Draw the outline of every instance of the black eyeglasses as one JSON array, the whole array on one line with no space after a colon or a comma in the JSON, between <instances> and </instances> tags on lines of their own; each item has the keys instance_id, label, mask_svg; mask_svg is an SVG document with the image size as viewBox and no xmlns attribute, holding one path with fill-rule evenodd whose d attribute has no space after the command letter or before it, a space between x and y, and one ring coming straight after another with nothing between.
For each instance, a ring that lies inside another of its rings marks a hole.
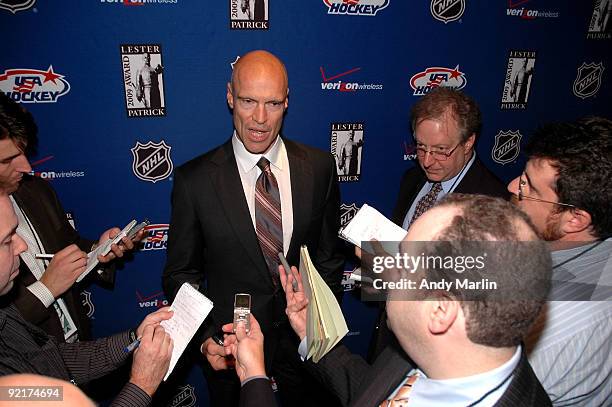
<instances>
[{"instance_id":1,"label":"black eyeglasses","mask_svg":"<svg viewBox=\"0 0 612 407\"><path fill-rule=\"evenodd\" d=\"M576 209L577 207L574 205L565 203L549 201L524 195L522 189L523 187L527 185L527 183L524 179L523 181L522 174L519 178L518 191L518 201L527 200L542 202L567 207Z\"/></svg>"},{"instance_id":2,"label":"black eyeglasses","mask_svg":"<svg viewBox=\"0 0 612 407\"><path fill-rule=\"evenodd\" d=\"M460 143L453 148L449 151L439 151L427 150L423 147L417 147L416 150L417 156L422 159L428 152L434 160L441 161L447 161L457 148L462 144Z\"/></svg>"}]
</instances>

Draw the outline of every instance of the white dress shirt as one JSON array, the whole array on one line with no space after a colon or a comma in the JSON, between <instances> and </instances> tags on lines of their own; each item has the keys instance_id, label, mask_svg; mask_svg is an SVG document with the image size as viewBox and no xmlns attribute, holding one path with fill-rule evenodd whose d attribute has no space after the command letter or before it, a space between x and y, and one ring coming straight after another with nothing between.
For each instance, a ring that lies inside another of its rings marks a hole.
<instances>
[{"instance_id":1,"label":"white dress shirt","mask_svg":"<svg viewBox=\"0 0 612 407\"><path fill-rule=\"evenodd\" d=\"M474 162L477 154L474 152L469 160L459 173L452 178L448 180L441 182L442 189L437 197L436 202L442 199L446 195L454 191L470 168ZM416 208L416 206L420 199L428 193L432 189L434 182L427 181L423 186L413 201L403 221L402 227L407 230L409 226Z\"/></svg>"},{"instance_id":2,"label":"white dress shirt","mask_svg":"<svg viewBox=\"0 0 612 407\"><path fill-rule=\"evenodd\" d=\"M257 180L262 171L257 165L258 160L263 156L270 161L271 170L275 177L279 188L281 203L281 211L283 235L283 253L287 254L293 231L293 221L292 198L290 171L289 163L286 149L284 143L281 138L277 136L276 140L265 154L255 154L248 152L234 131L232 139L232 144L245 196L249 209L254 229L256 230L255 209L255 188Z\"/></svg>"},{"instance_id":3,"label":"white dress shirt","mask_svg":"<svg viewBox=\"0 0 612 407\"><path fill-rule=\"evenodd\" d=\"M413 385L409 396L408 407L466 407L478 401L476 407L491 407L501 398L511 382L513 373L520 360L521 354L521 347L519 346L512 357L505 363L497 368L487 372L471 376L453 379L439 380L430 379L420 370L414 370L409 375L419 372L420 376ZM404 380L398 388L403 385ZM480 400L485 394L487 396ZM492 389L493 391L487 395Z\"/></svg>"}]
</instances>

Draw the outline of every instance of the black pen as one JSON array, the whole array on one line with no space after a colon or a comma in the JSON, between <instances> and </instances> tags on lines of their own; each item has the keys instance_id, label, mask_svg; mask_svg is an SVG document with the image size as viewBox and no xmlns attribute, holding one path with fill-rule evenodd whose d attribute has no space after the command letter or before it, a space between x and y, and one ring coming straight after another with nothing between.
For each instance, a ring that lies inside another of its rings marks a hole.
<instances>
[{"instance_id":1,"label":"black pen","mask_svg":"<svg viewBox=\"0 0 612 407\"><path fill-rule=\"evenodd\" d=\"M223 333L223 331L220 331L212 335L212 338L218 345L223 346L224 346Z\"/></svg>"}]
</instances>

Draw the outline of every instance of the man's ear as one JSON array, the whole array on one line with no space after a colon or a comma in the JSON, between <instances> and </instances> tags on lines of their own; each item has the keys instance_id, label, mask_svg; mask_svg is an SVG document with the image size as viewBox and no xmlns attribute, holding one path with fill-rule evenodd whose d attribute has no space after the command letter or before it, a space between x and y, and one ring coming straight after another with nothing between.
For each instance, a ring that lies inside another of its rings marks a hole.
<instances>
[{"instance_id":1,"label":"man's ear","mask_svg":"<svg viewBox=\"0 0 612 407\"><path fill-rule=\"evenodd\" d=\"M230 108L233 109L234 107L234 101L231 87L231 83L228 82L227 85L227 95L226 93L227 102Z\"/></svg>"},{"instance_id":2,"label":"man's ear","mask_svg":"<svg viewBox=\"0 0 612 407\"><path fill-rule=\"evenodd\" d=\"M284 108L286 109L288 108L289 92L289 87L287 90L287 94L285 99Z\"/></svg>"},{"instance_id":3,"label":"man's ear","mask_svg":"<svg viewBox=\"0 0 612 407\"><path fill-rule=\"evenodd\" d=\"M562 222L562 231L566 233L577 233L582 232L586 230L591 227L592 220L591 215L587 212L581 209L575 208L577 209L565 210L561 216Z\"/></svg>"},{"instance_id":4,"label":"man's ear","mask_svg":"<svg viewBox=\"0 0 612 407\"><path fill-rule=\"evenodd\" d=\"M428 322L428 328L431 334L437 335L446 333L452 326L456 320L459 312L460 303L453 298L445 294L442 294L434 300L426 301L429 309Z\"/></svg>"},{"instance_id":5,"label":"man's ear","mask_svg":"<svg viewBox=\"0 0 612 407\"><path fill-rule=\"evenodd\" d=\"M474 133L464 142L465 150L469 151L472 149L473 149L475 142L476 136Z\"/></svg>"}]
</instances>

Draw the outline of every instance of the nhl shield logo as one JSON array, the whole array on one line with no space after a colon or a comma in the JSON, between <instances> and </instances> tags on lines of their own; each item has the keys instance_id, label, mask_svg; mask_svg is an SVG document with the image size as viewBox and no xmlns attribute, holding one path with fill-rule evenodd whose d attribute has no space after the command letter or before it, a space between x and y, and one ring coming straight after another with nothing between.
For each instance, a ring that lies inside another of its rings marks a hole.
<instances>
[{"instance_id":1,"label":"nhl shield logo","mask_svg":"<svg viewBox=\"0 0 612 407\"><path fill-rule=\"evenodd\" d=\"M139 179L155 183L168 177L173 172L173 164L170 155L171 147L166 144L164 140L158 143L149 142L144 145L137 141L136 145L131 150L133 157L133 164L132 168L134 173Z\"/></svg>"},{"instance_id":2,"label":"nhl shield logo","mask_svg":"<svg viewBox=\"0 0 612 407\"><path fill-rule=\"evenodd\" d=\"M36 0L0 0L0 9L4 9L9 11L14 14L18 11L26 10L30 8L35 4Z\"/></svg>"},{"instance_id":3,"label":"nhl shield logo","mask_svg":"<svg viewBox=\"0 0 612 407\"><path fill-rule=\"evenodd\" d=\"M195 406L197 401L196 396L194 391L195 389L193 385L187 384L187 385L179 387L178 392L171 401L168 405L168 407L191 407Z\"/></svg>"},{"instance_id":4,"label":"nhl shield logo","mask_svg":"<svg viewBox=\"0 0 612 407\"><path fill-rule=\"evenodd\" d=\"M520 151L520 141L522 137L518 130L516 131L500 131L495 137L495 144L492 150L492 159L496 162L503 165L512 162L517 158Z\"/></svg>"},{"instance_id":5,"label":"nhl shield logo","mask_svg":"<svg viewBox=\"0 0 612 407\"><path fill-rule=\"evenodd\" d=\"M341 227L343 227L347 225L353 218L356 214L359 209L356 205L357 204L353 203L349 205L347 205L343 203L340 208L340 223Z\"/></svg>"},{"instance_id":6,"label":"nhl shield logo","mask_svg":"<svg viewBox=\"0 0 612 407\"><path fill-rule=\"evenodd\" d=\"M95 311L95 307L93 302L92 301L91 296L91 292L87 291L82 291L80 294L81 298L81 302L83 306L87 313L86 314L88 318L92 318L94 314Z\"/></svg>"},{"instance_id":7,"label":"nhl shield logo","mask_svg":"<svg viewBox=\"0 0 612 407\"><path fill-rule=\"evenodd\" d=\"M464 13L465 9L465 0L432 0L430 5L430 9L432 16L436 19L445 23L446 24L450 22L455 21L460 19Z\"/></svg>"},{"instance_id":8,"label":"nhl shield logo","mask_svg":"<svg viewBox=\"0 0 612 407\"><path fill-rule=\"evenodd\" d=\"M576 96L584 99L593 95L596 94L600 87L602 74L604 70L603 62L598 64L592 63L587 64L583 63L578 69L577 76L574 82L573 91Z\"/></svg>"}]
</instances>

